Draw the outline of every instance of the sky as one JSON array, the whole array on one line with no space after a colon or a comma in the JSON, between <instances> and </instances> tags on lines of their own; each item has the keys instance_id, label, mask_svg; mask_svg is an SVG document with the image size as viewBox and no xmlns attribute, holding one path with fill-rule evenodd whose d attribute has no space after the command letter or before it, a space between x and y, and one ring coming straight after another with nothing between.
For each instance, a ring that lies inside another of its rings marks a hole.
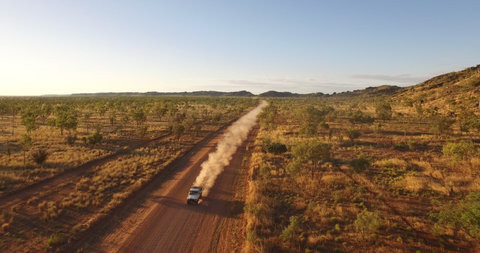
<instances>
[{"instance_id":1,"label":"sky","mask_svg":"<svg viewBox=\"0 0 480 253\"><path fill-rule=\"evenodd\" d=\"M78 1L0 0L0 96L19 95L23 96L93 92L145 92L149 91L170 92L206 90L230 91L247 90L256 94L270 90L304 93L317 92L330 93L388 84L403 86L413 85L439 74L459 70L480 64L480 1L405 0L351 1L294 0L190 1L183 0L161 1L86 0Z\"/></svg>"}]
</instances>

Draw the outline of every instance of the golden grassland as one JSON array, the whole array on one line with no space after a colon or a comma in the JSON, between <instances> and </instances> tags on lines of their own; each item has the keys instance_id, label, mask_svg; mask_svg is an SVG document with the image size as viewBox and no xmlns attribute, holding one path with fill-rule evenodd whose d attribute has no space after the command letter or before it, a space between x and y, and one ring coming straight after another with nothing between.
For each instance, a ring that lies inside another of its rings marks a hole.
<instances>
[{"instance_id":1,"label":"golden grassland","mask_svg":"<svg viewBox=\"0 0 480 253\"><path fill-rule=\"evenodd\" d=\"M259 118L261 124L255 148L251 153L248 191L245 210L247 219L245 252L475 252L479 250L478 240L480 223L472 224L470 219L467 228L463 219L457 223L441 222L439 214L464 200L471 193L480 192L480 157L478 152L480 137L478 130L460 131L459 122L455 122L444 131L439 132L432 128L434 113L419 115L413 106L406 105L400 100L390 100L392 119L381 119L377 117L376 106L383 101L363 99L275 99L271 100L270 118L266 112ZM328 145L329 157L321 160L304 160L298 167L294 166L299 154L296 150L300 144L314 142ZM314 133L305 133L303 125L308 124L303 113L309 105L321 111L328 107L334 108L323 116L319 127L315 126ZM472 143L472 153L455 161L444 148L447 143L461 143ZM376 119L373 123L352 122L353 112L358 110ZM267 149L269 143L285 144L286 152ZM350 140L348 132L352 129L358 130L359 136ZM472 214L480 219L480 214L475 207L464 215ZM451 216L442 220L452 221ZM329 127L321 127L324 121Z\"/></svg>"}]
</instances>

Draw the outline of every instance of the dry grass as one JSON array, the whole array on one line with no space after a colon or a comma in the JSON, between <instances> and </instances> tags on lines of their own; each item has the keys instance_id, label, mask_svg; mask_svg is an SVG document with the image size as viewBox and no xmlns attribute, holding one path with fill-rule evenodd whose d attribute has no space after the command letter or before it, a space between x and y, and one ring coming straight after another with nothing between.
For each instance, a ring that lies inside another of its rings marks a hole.
<instances>
[{"instance_id":1,"label":"dry grass","mask_svg":"<svg viewBox=\"0 0 480 253\"><path fill-rule=\"evenodd\" d=\"M434 222L430 217L430 211L440 210L450 201L458 201L467 193L480 190L479 157L474 157L453 166L440 150L446 142L466 138L462 136L439 136L430 134L428 123L417 118L415 110L397 103L393 106L395 113L401 111L402 115L381 123L381 128L367 124L353 124L347 120L350 108L361 108L365 112L375 114L374 107L360 102L355 106L348 106L352 101L333 101L327 104L334 107L336 116L329 118L328 124L334 136L328 137L328 131L322 130L316 135L310 136L299 133L299 124L295 117L296 109L308 103L320 108L326 100L275 100L281 120L274 130L260 128L257 144L260 147L264 138L287 145L289 150L299 143L314 140L331 144L331 152L334 160L321 165L319 170L312 175L309 170L295 174L282 173L293 158L290 152L279 155L266 154L259 148L252 151L250 163L250 179L247 206L252 207L246 210L247 226L247 240L243 251L278 252L308 251L319 252L343 251L348 252L455 252L459 249L469 251L476 242L457 233L452 233L448 240L433 233ZM379 214L383 225L367 240L355 230L354 224L358 214L365 209ZM288 227L290 216L302 217L296 232L297 237L287 241L281 239L282 231ZM365 171L355 172L349 162L363 154L371 163ZM345 145L344 129L359 128L362 134L354 145ZM470 133L468 138L480 140L478 133ZM262 172L267 166L269 173ZM303 165L312 167L312 162Z\"/></svg>"}]
</instances>

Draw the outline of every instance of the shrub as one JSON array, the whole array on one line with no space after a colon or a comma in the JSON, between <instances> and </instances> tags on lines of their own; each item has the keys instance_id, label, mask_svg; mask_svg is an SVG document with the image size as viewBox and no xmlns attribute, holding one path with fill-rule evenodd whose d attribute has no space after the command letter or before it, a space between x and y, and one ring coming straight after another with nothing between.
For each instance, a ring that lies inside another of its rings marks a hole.
<instances>
[{"instance_id":1,"label":"shrub","mask_svg":"<svg viewBox=\"0 0 480 253\"><path fill-rule=\"evenodd\" d=\"M76 141L77 139L77 135L75 134L73 135L69 135L65 138L65 142L69 145L73 145Z\"/></svg>"},{"instance_id":2,"label":"shrub","mask_svg":"<svg viewBox=\"0 0 480 253\"><path fill-rule=\"evenodd\" d=\"M350 119L348 120L352 123L373 123L375 119L369 115L359 110L357 110L350 114Z\"/></svg>"},{"instance_id":3,"label":"shrub","mask_svg":"<svg viewBox=\"0 0 480 253\"><path fill-rule=\"evenodd\" d=\"M431 127L430 129L432 133L437 134L444 134L450 131L452 125L455 121L445 116L437 115L438 116L433 116L431 119Z\"/></svg>"},{"instance_id":4,"label":"shrub","mask_svg":"<svg viewBox=\"0 0 480 253\"><path fill-rule=\"evenodd\" d=\"M370 166L370 162L363 153L356 158L350 162L350 164L354 169L355 172L361 172L365 170Z\"/></svg>"},{"instance_id":5,"label":"shrub","mask_svg":"<svg viewBox=\"0 0 480 253\"><path fill-rule=\"evenodd\" d=\"M369 238L374 237L382 225L382 221L378 212L371 212L365 209L362 212L358 214L356 219L354 223L355 228L357 232L361 233L364 237Z\"/></svg>"},{"instance_id":6,"label":"shrub","mask_svg":"<svg viewBox=\"0 0 480 253\"><path fill-rule=\"evenodd\" d=\"M353 141L361 136L361 134L360 130L356 129L347 129L346 132L347 137L352 141L350 142L355 142Z\"/></svg>"},{"instance_id":7,"label":"shrub","mask_svg":"<svg viewBox=\"0 0 480 253\"><path fill-rule=\"evenodd\" d=\"M437 221L438 224L445 225L449 225L464 230L468 235L477 239L480 239L480 192L468 194L466 198L462 200L458 204L449 206L443 210L439 212L435 213L436 212L430 213L430 217Z\"/></svg>"},{"instance_id":8,"label":"shrub","mask_svg":"<svg viewBox=\"0 0 480 253\"><path fill-rule=\"evenodd\" d=\"M265 139L262 146L263 151L268 153L277 154L281 154L287 151L287 149L286 145L278 142L272 142L268 139Z\"/></svg>"},{"instance_id":9,"label":"shrub","mask_svg":"<svg viewBox=\"0 0 480 253\"><path fill-rule=\"evenodd\" d=\"M83 140L85 144L93 145L101 142L103 138L101 134L99 132L95 132L95 133L90 135L86 137L83 137Z\"/></svg>"},{"instance_id":10,"label":"shrub","mask_svg":"<svg viewBox=\"0 0 480 253\"><path fill-rule=\"evenodd\" d=\"M36 164L40 165L44 163L48 157L49 154L46 149L39 149L32 151L31 155L32 159Z\"/></svg>"},{"instance_id":11,"label":"shrub","mask_svg":"<svg viewBox=\"0 0 480 253\"><path fill-rule=\"evenodd\" d=\"M377 103L375 110L376 108L376 114L379 119L384 120L388 120L392 118L392 108L390 104L386 102L382 102L378 104Z\"/></svg>"},{"instance_id":12,"label":"shrub","mask_svg":"<svg viewBox=\"0 0 480 253\"><path fill-rule=\"evenodd\" d=\"M283 230L280 236L281 239L285 241L294 242L296 238L296 231L298 228L300 224L300 218L297 216L291 216L289 220L290 220L290 224L285 228Z\"/></svg>"},{"instance_id":13,"label":"shrub","mask_svg":"<svg viewBox=\"0 0 480 253\"><path fill-rule=\"evenodd\" d=\"M45 248L48 250L53 248L62 244L66 241L66 235L62 233L55 233L57 234L52 234L49 238L45 244Z\"/></svg>"},{"instance_id":14,"label":"shrub","mask_svg":"<svg viewBox=\"0 0 480 253\"><path fill-rule=\"evenodd\" d=\"M442 153L447 156L451 157L453 163L459 162L460 160L464 160L469 158L477 154L477 152L474 145L472 141L462 141L458 143L454 143L450 142L445 144L442 149Z\"/></svg>"}]
</instances>

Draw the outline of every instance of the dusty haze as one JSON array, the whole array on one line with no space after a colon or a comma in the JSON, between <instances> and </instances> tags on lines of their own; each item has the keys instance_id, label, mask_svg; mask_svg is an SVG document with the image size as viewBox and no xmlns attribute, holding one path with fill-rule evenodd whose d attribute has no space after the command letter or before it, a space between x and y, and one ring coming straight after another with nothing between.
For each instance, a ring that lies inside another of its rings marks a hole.
<instances>
[{"instance_id":1,"label":"dusty haze","mask_svg":"<svg viewBox=\"0 0 480 253\"><path fill-rule=\"evenodd\" d=\"M243 116L229 127L226 133L219 142L215 151L209 154L209 158L201 165L202 169L195 181L194 185L204 187L204 195L208 195L209 190L214 184L217 177L230 162L231 158L238 148L247 137L249 132L256 123L257 121L257 116L261 111L263 107L267 106L267 101L262 101L259 106Z\"/></svg>"}]
</instances>

